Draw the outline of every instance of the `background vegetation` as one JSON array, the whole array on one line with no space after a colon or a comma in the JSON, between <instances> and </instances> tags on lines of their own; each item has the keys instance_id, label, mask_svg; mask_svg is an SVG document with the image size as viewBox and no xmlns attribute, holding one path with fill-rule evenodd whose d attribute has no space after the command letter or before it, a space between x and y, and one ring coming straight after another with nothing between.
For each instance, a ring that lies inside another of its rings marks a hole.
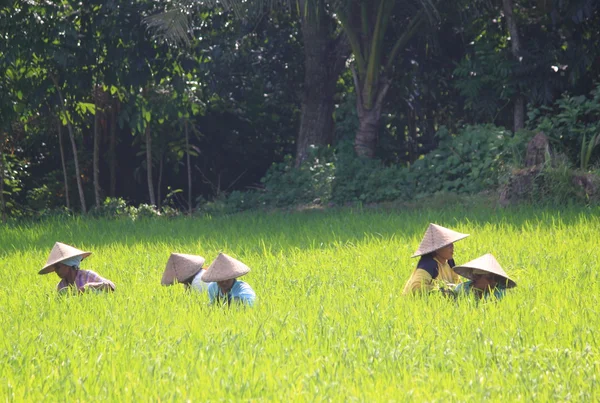
<instances>
[{"instance_id":1,"label":"background vegetation","mask_svg":"<svg viewBox=\"0 0 600 403\"><path fill-rule=\"evenodd\" d=\"M158 211L165 206L182 211L238 211L259 206L270 208L306 203L337 204L414 199L440 191L468 193L494 192L512 170L520 168L526 142L540 130L550 137L553 156L567 172L559 189L569 185L570 176L595 173L598 161L600 43L600 6L594 0L487 0L434 3L423 1L306 0L297 8L289 2L168 2L154 1L24 2L0 2L0 207L3 219L103 209L104 203L148 204ZM594 197L575 191L555 197L565 203L591 203Z\"/></svg>"}]
</instances>

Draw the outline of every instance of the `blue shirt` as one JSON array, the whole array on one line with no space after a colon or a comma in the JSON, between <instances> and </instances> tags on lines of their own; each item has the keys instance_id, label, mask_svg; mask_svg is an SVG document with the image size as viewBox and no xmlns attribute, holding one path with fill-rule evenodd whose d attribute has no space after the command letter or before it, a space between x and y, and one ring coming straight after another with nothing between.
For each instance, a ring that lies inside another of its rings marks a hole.
<instances>
[{"instance_id":1,"label":"blue shirt","mask_svg":"<svg viewBox=\"0 0 600 403\"><path fill-rule=\"evenodd\" d=\"M215 301L225 301L228 303L233 300L237 299L244 304L252 307L256 299L256 295L252 288L245 282L236 280L230 290L227 294L223 294L218 286L217 282L208 283L208 292L210 303L214 303Z\"/></svg>"},{"instance_id":2,"label":"blue shirt","mask_svg":"<svg viewBox=\"0 0 600 403\"><path fill-rule=\"evenodd\" d=\"M458 296L463 295L467 295L471 294L473 281L470 280L465 282L461 283L454 289L454 293ZM488 299L492 294L495 299L500 299L505 296L507 290L503 287L498 286L491 291L491 294L489 289L485 290L483 295L483 299Z\"/></svg>"}]
</instances>

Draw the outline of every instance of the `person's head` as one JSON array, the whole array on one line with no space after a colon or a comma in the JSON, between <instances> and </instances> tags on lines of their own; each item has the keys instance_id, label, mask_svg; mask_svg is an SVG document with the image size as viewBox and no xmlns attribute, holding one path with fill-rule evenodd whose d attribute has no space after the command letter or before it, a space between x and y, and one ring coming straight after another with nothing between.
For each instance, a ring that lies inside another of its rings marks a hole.
<instances>
[{"instance_id":1,"label":"person's head","mask_svg":"<svg viewBox=\"0 0 600 403\"><path fill-rule=\"evenodd\" d=\"M233 278L231 279L224 280L222 281L218 281L217 284L223 294L225 294L229 292L233 286L236 280L237 279Z\"/></svg>"},{"instance_id":2,"label":"person's head","mask_svg":"<svg viewBox=\"0 0 600 403\"><path fill-rule=\"evenodd\" d=\"M454 246L453 242L433 252L434 257L436 257L444 261L447 261L453 258Z\"/></svg>"},{"instance_id":3,"label":"person's head","mask_svg":"<svg viewBox=\"0 0 600 403\"><path fill-rule=\"evenodd\" d=\"M468 234L463 234L435 224L430 224L426 231L420 244L417 250L412 257L431 255L440 259L449 260L453 258L454 243L470 235Z\"/></svg>"},{"instance_id":4,"label":"person's head","mask_svg":"<svg viewBox=\"0 0 600 403\"><path fill-rule=\"evenodd\" d=\"M161 282L161 284L167 286L175 284L176 282L183 284L186 288L190 286L198 273L200 273L205 262L205 260L202 256L176 253L171 253L166 266Z\"/></svg>"},{"instance_id":5,"label":"person's head","mask_svg":"<svg viewBox=\"0 0 600 403\"><path fill-rule=\"evenodd\" d=\"M473 270L472 279L473 283L473 287L482 290L494 289L499 284L501 279L496 275L492 273L481 270Z\"/></svg>"},{"instance_id":6,"label":"person's head","mask_svg":"<svg viewBox=\"0 0 600 403\"><path fill-rule=\"evenodd\" d=\"M186 289L190 289L189 288L192 284L192 283L195 278L197 274L194 274L194 275L181 281L178 282L181 284L183 284Z\"/></svg>"},{"instance_id":7,"label":"person's head","mask_svg":"<svg viewBox=\"0 0 600 403\"><path fill-rule=\"evenodd\" d=\"M453 268L456 273L471 280L472 285L475 289L484 290L492 289L496 287L511 288L516 286L515 281L510 278L502 268L493 255L488 253L473 260Z\"/></svg>"},{"instance_id":8,"label":"person's head","mask_svg":"<svg viewBox=\"0 0 600 403\"><path fill-rule=\"evenodd\" d=\"M39 274L47 274L55 271L61 279L69 278L75 275L69 274L71 272L76 274L76 272L82 260L91 254L91 252L85 252L68 245L58 242L56 242L44 267L39 272Z\"/></svg>"},{"instance_id":9,"label":"person's head","mask_svg":"<svg viewBox=\"0 0 600 403\"><path fill-rule=\"evenodd\" d=\"M78 267L76 266L72 266L59 262L54 265L55 271L58 276L62 279L66 281L71 284L74 282L77 273Z\"/></svg>"},{"instance_id":10,"label":"person's head","mask_svg":"<svg viewBox=\"0 0 600 403\"><path fill-rule=\"evenodd\" d=\"M201 280L207 283L210 282L216 282L222 293L228 293L233 286L237 278L246 274L250 271L249 267L240 261L229 256L221 252L218 256L203 274Z\"/></svg>"}]
</instances>

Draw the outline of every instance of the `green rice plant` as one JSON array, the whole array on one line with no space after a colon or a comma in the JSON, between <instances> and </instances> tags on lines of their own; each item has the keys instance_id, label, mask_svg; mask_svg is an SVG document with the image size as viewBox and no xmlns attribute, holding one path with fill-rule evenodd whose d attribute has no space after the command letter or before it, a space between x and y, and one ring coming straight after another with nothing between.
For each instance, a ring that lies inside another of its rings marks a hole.
<instances>
[{"instance_id":1,"label":"green rice plant","mask_svg":"<svg viewBox=\"0 0 600 403\"><path fill-rule=\"evenodd\" d=\"M600 285L597 274L600 261L597 251L600 208L538 209L527 206L503 211L480 207L467 209L448 207L436 209L388 210L363 209L239 214L231 216L135 220L111 220L74 217L0 227L0 380L0 395L6 401L96 401L443 401L597 401L600 397L599 372ZM402 297L402 288L417 263L411 258L429 221L472 235L456 244L455 259L460 264L490 251L519 286L497 303L477 303L470 299L448 300L442 296ZM206 295L185 292L182 286L160 287L160 279L170 252L201 254L210 263L221 250L247 263L253 270L244 278L259 296L254 309L209 307ZM114 294L56 295L57 275L38 275L55 240L94 252L81 265L112 280L118 288Z\"/></svg>"},{"instance_id":2,"label":"green rice plant","mask_svg":"<svg viewBox=\"0 0 600 403\"><path fill-rule=\"evenodd\" d=\"M600 132L590 137L589 143L586 140L586 135L584 134L582 141L580 155L580 168L583 170L588 170L589 164L593 151L598 144L600 144Z\"/></svg>"}]
</instances>

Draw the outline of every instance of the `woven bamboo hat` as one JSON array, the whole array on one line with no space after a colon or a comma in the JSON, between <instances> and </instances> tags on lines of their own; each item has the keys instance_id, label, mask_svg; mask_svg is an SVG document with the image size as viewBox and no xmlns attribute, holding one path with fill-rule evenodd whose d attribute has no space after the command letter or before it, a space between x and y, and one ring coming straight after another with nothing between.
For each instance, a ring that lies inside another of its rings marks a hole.
<instances>
[{"instance_id":1,"label":"woven bamboo hat","mask_svg":"<svg viewBox=\"0 0 600 403\"><path fill-rule=\"evenodd\" d=\"M471 234L463 234L435 224L430 223L417 250L413 255L412 258L433 252L469 236Z\"/></svg>"},{"instance_id":2,"label":"woven bamboo hat","mask_svg":"<svg viewBox=\"0 0 600 403\"><path fill-rule=\"evenodd\" d=\"M213 262L202 276L201 280L205 282L214 282L223 281L240 277L250 272L250 268L246 265L238 260L231 257L223 253L219 253L218 257Z\"/></svg>"},{"instance_id":3,"label":"woven bamboo hat","mask_svg":"<svg viewBox=\"0 0 600 403\"><path fill-rule=\"evenodd\" d=\"M91 252L85 252L64 243L56 242L54 246L51 251L45 266L37 274L45 274L50 273L55 271L54 265L70 258L81 256L83 259L91 255Z\"/></svg>"},{"instance_id":4,"label":"woven bamboo hat","mask_svg":"<svg viewBox=\"0 0 600 403\"><path fill-rule=\"evenodd\" d=\"M190 278L200 272L205 262L205 258L201 256L176 253L172 253L169 258L161 281L161 285L172 285L175 281L182 282Z\"/></svg>"},{"instance_id":5,"label":"woven bamboo hat","mask_svg":"<svg viewBox=\"0 0 600 403\"><path fill-rule=\"evenodd\" d=\"M488 253L471 261L459 266L455 266L453 270L460 275L469 279L473 280L473 274L477 274L492 273L505 279L507 289L508 288L516 287L516 282L509 278L505 271L502 268L493 255Z\"/></svg>"}]
</instances>

